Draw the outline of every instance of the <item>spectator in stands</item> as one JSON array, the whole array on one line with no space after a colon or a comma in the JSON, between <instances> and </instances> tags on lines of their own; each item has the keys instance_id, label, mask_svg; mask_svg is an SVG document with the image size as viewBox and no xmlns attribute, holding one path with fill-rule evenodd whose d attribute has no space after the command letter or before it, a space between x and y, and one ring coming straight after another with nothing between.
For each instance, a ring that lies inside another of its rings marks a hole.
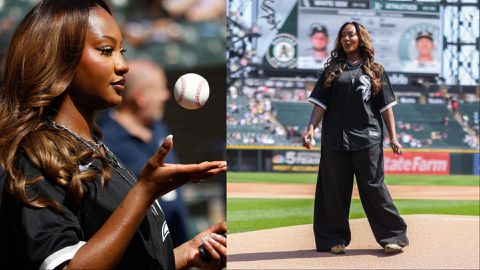
<instances>
[{"instance_id":1,"label":"spectator in stands","mask_svg":"<svg viewBox=\"0 0 480 270\"><path fill-rule=\"evenodd\" d=\"M263 105L264 103L264 110L266 113L270 113L272 110L271 97L268 95L267 94L264 98Z\"/></svg>"},{"instance_id":2,"label":"spectator in stands","mask_svg":"<svg viewBox=\"0 0 480 270\"><path fill-rule=\"evenodd\" d=\"M447 106L447 110L450 111L452 111L452 101L451 97L448 97L446 101Z\"/></svg>"},{"instance_id":3,"label":"spectator in stands","mask_svg":"<svg viewBox=\"0 0 480 270\"><path fill-rule=\"evenodd\" d=\"M469 126L469 120L470 120L468 115L467 114L463 114L462 119L462 126L464 129L464 130L468 128Z\"/></svg>"},{"instance_id":4,"label":"spectator in stands","mask_svg":"<svg viewBox=\"0 0 480 270\"><path fill-rule=\"evenodd\" d=\"M455 113L457 112L458 108L458 102L455 98L454 100L453 98L451 106L452 108L452 112Z\"/></svg>"},{"instance_id":5,"label":"spectator in stands","mask_svg":"<svg viewBox=\"0 0 480 270\"><path fill-rule=\"evenodd\" d=\"M418 123L414 123L412 126L412 130L416 132L421 131L424 129L423 125ZM448 122L448 119L447 120Z\"/></svg>"},{"instance_id":6,"label":"spectator in stands","mask_svg":"<svg viewBox=\"0 0 480 270\"><path fill-rule=\"evenodd\" d=\"M128 80L123 98L122 104L111 111L102 119L100 126L104 134L104 142L116 156L117 155L138 178L144 165L148 160L150 156L154 154L163 141L170 133L165 123L162 121L166 103L171 95L167 87L166 73L154 63L146 60L133 60L128 63L129 69ZM174 247L178 246L189 239L188 228L188 216L186 206L183 200L181 189L176 189L158 198L170 229ZM166 163L178 163L174 153L170 152L166 159Z\"/></svg>"},{"instance_id":7,"label":"spectator in stands","mask_svg":"<svg viewBox=\"0 0 480 270\"><path fill-rule=\"evenodd\" d=\"M383 138L382 117L390 135L390 145L394 154L402 154L402 146L398 143L392 106L396 104L396 99L388 79L388 75L380 64L374 61L374 50L369 33L364 26L355 22L344 23L339 30L331 58L327 61L325 69L320 76L308 100L314 104L307 131L303 137L303 146L310 150L314 131L323 118L321 149L321 157L315 197L314 230L317 251L329 251L335 254L343 254L351 238L348 222L353 180L355 175L363 206L376 239L386 253L396 253L409 244L406 234L407 226L395 207L384 182L382 142Z\"/></svg>"},{"instance_id":8,"label":"spectator in stands","mask_svg":"<svg viewBox=\"0 0 480 270\"><path fill-rule=\"evenodd\" d=\"M443 118L442 123L444 126L448 126L449 122L449 118L448 115L445 115Z\"/></svg>"},{"instance_id":9,"label":"spectator in stands","mask_svg":"<svg viewBox=\"0 0 480 270\"><path fill-rule=\"evenodd\" d=\"M107 5L102 0L44 0L37 3L19 24L5 56L7 69L2 74L3 81L0 93L0 115L5 116L0 118L0 166L4 170L5 189L0 206L0 259L3 269L112 269L168 269L194 267L219 269L225 267L226 238L220 235L226 232L226 223L216 224L174 250L172 246L169 230L156 198L189 181L195 181L226 171L225 161L185 165L164 163L173 145L173 139L170 135L144 167L137 179L129 171L103 143L101 132L95 122L95 113L99 110L119 105L122 101L125 79L128 68L123 58L122 34ZM197 246L204 245L213 260L212 264L203 263Z\"/></svg>"},{"instance_id":10,"label":"spectator in stands","mask_svg":"<svg viewBox=\"0 0 480 270\"><path fill-rule=\"evenodd\" d=\"M467 144L470 148L474 149L478 149L479 147L478 137L478 133L477 132L476 136L469 135L465 135L463 142Z\"/></svg>"}]
</instances>

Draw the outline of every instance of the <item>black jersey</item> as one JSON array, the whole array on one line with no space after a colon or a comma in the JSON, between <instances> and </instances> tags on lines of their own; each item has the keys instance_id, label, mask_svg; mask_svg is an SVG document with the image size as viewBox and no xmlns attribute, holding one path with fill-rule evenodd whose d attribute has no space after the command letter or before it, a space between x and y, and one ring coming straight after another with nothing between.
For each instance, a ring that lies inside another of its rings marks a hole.
<instances>
[{"instance_id":1,"label":"black jersey","mask_svg":"<svg viewBox=\"0 0 480 270\"><path fill-rule=\"evenodd\" d=\"M4 191L0 211L0 260L4 269L52 269L71 259L82 245L96 233L123 200L131 188L135 180L120 166L112 165L111 179L105 186L101 185L99 177L93 181L84 183L84 202L81 207L77 207L68 198L64 189L48 180L42 179L37 183L26 188L27 195L31 197L38 195L44 198L52 198L64 206L64 213L58 213L49 208L34 208L22 204L7 192ZM162 210L156 201L134 235L122 259L117 266L118 269L175 269L175 264L172 243ZM43 177L38 169L32 166L27 157L23 156L19 159L17 168L28 178L38 176ZM101 166L100 160L94 160L90 163L79 166L80 170L94 169L98 171Z\"/></svg>"},{"instance_id":2,"label":"black jersey","mask_svg":"<svg viewBox=\"0 0 480 270\"><path fill-rule=\"evenodd\" d=\"M326 110L324 117L323 116L321 143L326 146L331 150L339 150L356 151L383 142L383 125L381 115L385 110L396 104L396 99L387 74L383 69L381 81L382 89L376 96L372 94L372 84L369 76L362 71L361 64L354 66L347 66L343 73L334 80L330 88L324 88L325 74L322 72L308 100L312 103L321 107Z\"/></svg>"}]
</instances>

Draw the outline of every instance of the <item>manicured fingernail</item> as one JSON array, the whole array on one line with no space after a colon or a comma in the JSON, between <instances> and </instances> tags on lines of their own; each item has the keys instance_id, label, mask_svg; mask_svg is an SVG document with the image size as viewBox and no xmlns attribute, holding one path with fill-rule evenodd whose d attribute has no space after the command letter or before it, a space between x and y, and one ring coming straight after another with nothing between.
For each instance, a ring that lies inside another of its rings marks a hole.
<instances>
[{"instance_id":1,"label":"manicured fingernail","mask_svg":"<svg viewBox=\"0 0 480 270\"><path fill-rule=\"evenodd\" d=\"M214 244L217 242L212 238L207 236L206 239L210 242Z\"/></svg>"},{"instance_id":2,"label":"manicured fingernail","mask_svg":"<svg viewBox=\"0 0 480 270\"><path fill-rule=\"evenodd\" d=\"M214 239L222 240L222 236L219 235L215 233L213 233L211 234Z\"/></svg>"},{"instance_id":3,"label":"manicured fingernail","mask_svg":"<svg viewBox=\"0 0 480 270\"><path fill-rule=\"evenodd\" d=\"M165 140L173 140L173 135L171 134L167 136Z\"/></svg>"}]
</instances>

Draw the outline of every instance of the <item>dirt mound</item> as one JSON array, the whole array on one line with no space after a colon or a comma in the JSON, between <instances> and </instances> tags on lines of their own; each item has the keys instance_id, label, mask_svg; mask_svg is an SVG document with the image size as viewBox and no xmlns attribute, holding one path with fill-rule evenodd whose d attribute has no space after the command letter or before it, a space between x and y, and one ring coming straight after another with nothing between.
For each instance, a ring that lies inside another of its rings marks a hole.
<instances>
[{"instance_id":1,"label":"dirt mound","mask_svg":"<svg viewBox=\"0 0 480 270\"><path fill-rule=\"evenodd\" d=\"M404 218L408 226L407 234L410 241L410 246L406 247L402 253L395 255L386 255L375 240L366 219L351 220L352 240L345 255L335 255L323 252L316 253L312 225L304 225L233 234L228 234L228 269L364 269L368 268L385 269L480 269L480 254L479 217L436 215L405 215Z\"/></svg>"}]
</instances>

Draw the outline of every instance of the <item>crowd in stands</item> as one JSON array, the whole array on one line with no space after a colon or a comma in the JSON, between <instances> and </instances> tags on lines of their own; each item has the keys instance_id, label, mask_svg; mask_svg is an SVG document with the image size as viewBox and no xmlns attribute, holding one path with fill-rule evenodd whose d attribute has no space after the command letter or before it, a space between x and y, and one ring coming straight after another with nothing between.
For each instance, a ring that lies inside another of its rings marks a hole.
<instances>
[{"instance_id":1,"label":"crowd in stands","mask_svg":"<svg viewBox=\"0 0 480 270\"><path fill-rule=\"evenodd\" d=\"M124 34L127 41L134 46L140 46L150 43L176 41L186 41L202 33L192 33L191 30L186 28L184 22L188 22L192 23L210 21L222 20L225 10L225 1L219 0L186 0L182 1L166 0L162 1L158 0L143 0L138 2L136 8L125 12L130 20L123 25Z\"/></svg>"},{"instance_id":2,"label":"crowd in stands","mask_svg":"<svg viewBox=\"0 0 480 270\"><path fill-rule=\"evenodd\" d=\"M233 87L230 91L227 107L227 126L231 127L228 137L234 141L244 144L260 144L271 145L275 143L275 136L287 136L286 130L281 124L276 121L275 112L270 95L267 88L245 87L240 96L237 93L237 88ZM235 127L241 130L233 130Z\"/></svg>"},{"instance_id":3,"label":"crowd in stands","mask_svg":"<svg viewBox=\"0 0 480 270\"><path fill-rule=\"evenodd\" d=\"M127 57L140 57L154 60L162 64L166 69L173 68L197 67L203 65L224 65L225 59L225 15L226 1L222 0L128 0L117 1L107 0L120 26L127 50ZM0 1L0 58L7 45L10 38L13 34L13 30L27 11L34 5L36 1Z\"/></svg>"},{"instance_id":4,"label":"crowd in stands","mask_svg":"<svg viewBox=\"0 0 480 270\"><path fill-rule=\"evenodd\" d=\"M397 135L399 140L403 147L410 148L416 148L427 147L431 145L433 140L442 139L443 133L432 132L430 138L424 138L420 139L415 137L414 133L420 132L424 130L423 124L417 123L413 123L405 122L401 120L396 120ZM388 145L390 140L387 134L384 139L384 145Z\"/></svg>"},{"instance_id":5,"label":"crowd in stands","mask_svg":"<svg viewBox=\"0 0 480 270\"><path fill-rule=\"evenodd\" d=\"M464 143L473 149L478 149L480 144L480 140L479 136L480 132L479 125L479 103L478 99L472 98L472 95L466 97L463 103L459 103L456 98L450 98L446 101L447 103L447 109L454 114L458 113L460 117L460 120L462 128L465 133L464 137L462 141Z\"/></svg>"},{"instance_id":6,"label":"crowd in stands","mask_svg":"<svg viewBox=\"0 0 480 270\"><path fill-rule=\"evenodd\" d=\"M299 102L306 101L308 97L306 91L303 89L286 89L288 90L278 91L274 92L276 93L274 97L275 100L284 101L297 101Z\"/></svg>"},{"instance_id":7,"label":"crowd in stands","mask_svg":"<svg viewBox=\"0 0 480 270\"><path fill-rule=\"evenodd\" d=\"M277 88L275 84L268 80L257 86L244 86L238 85L229 92L228 99L227 128L228 144L250 144L283 145L297 146L301 145L301 137L307 124L299 122L298 125L286 124L282 125L277 118L275 110L275 102L283 101L288 102L302 102L308 107L307 100L309 93L306 88L300 89L295 84ZM463 144L465 148L479 149L479 123L478 108L472 112L463 114L465 104L478 105L478 98L472 104L450 96L444 99L447 113L438 112L438 123L407 121L398 116L396 122L398 138L404 147L409 148L448 147L448 142L457 135L449 132L449 128L454 128L457 121L455 114L459 114L462 121L458 123L464 130L464 138L458 138L456 147ZM246 126L262 124L264 128L257 133L253 130L243 129L247 132L240 130L233 130L231 126ZM315 140L320 143L320 128L315 131ZM385 131L385 146L387 146L390 139ZM246 106L242 114L239 109L242 105ZM243 105L238 104L238 99L244 99ZM475 134L468 133L466 129L472 129ZM400 106L394 110L401 110ZM285 139L279 139L282 135ZM436 115L431 116L434 120ZM421 104L417 106L425 106Z\"/></svg>"},{"instance_id":8,"label":"crowd in stands","mask_svg":"<svg viewBox=\"0 0 480 270\"><path fill-rule=\"evenodd\" d=\"M473 149L478 149L480 145L480 140L479 136L480 132L479 125L479 111L475 111L471 113L471 118L469 117L469 113L466 113L462 115L462 127L466 132L468 129L472 130L471 134L466 134L463 140L463 142Z\"/></svg>"}]
</instances>

